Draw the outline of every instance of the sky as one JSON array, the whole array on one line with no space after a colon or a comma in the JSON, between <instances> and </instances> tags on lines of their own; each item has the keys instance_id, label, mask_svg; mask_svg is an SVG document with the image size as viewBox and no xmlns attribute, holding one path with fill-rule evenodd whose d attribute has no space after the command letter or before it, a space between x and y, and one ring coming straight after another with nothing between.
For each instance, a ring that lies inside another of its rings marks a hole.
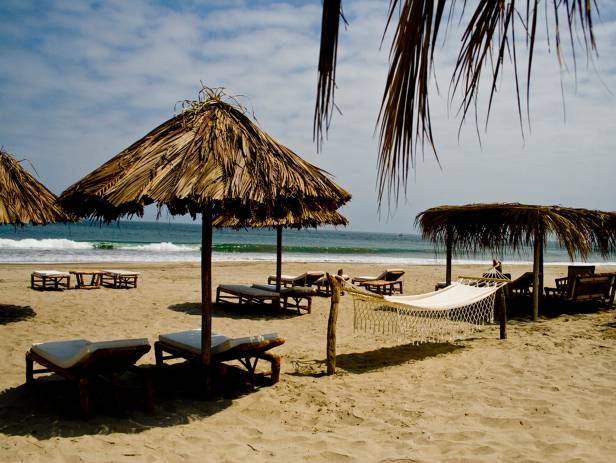
<instances>
[{"instance_id":1,"label":"sky","mask_svg":"<svg viewBox=\"0 0 616 463\"><path fill-rule=\"evenodd\" d=\"M611 0L598 0L600 17L594 19L598 54L589 62L579 41L576 68L569 52L561 68L541 23L531 82L529 118L520 129L511 66L508 61L485 129L485 87L479 103L479 132L472 120L460 127L454 105L449 105L449 81L458 50L461 32L455 21L438 47L430 100L438 162L431 150L419 155L407 188L398 203L377 201L377 118L386 76L391 34L381 43L389 1L343 0L348 26L340 31L336 99L342 114L336 114L321 152L317 152L312 133L322 1L130 1L48 1L3 0L0 4L0 146L11 152L56 195L176 113L178 100L195 99L202 83L210 87L223 87L253 112L260 127L304 158L329 172L354 198L342 211L350 221L349 230L415 233L414 218L422 210L439 205L484 202L515 202L615 210L616 132L616 5ZM156 210L147 210L145 219L154 219ZM521 82L525 86L525 69L522 65Z\"/></svg>"}]
</instances>

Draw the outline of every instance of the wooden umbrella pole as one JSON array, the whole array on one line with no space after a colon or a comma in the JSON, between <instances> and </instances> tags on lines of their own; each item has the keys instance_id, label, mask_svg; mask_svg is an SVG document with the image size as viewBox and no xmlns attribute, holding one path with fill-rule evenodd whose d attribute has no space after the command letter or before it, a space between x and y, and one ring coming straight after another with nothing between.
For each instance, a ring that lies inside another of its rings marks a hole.
<instances>
[{"instance_id":1,"label":"wooden umbrella pole","mask_svg":"<svg viewBox=\"0 0 616 463\"><path fill-rule=\"evenodd\" d=\"M206 373L206 389L208 393L211 386L210 364L211 360L212 304L211 292L212 287L211 274L212 242L212 220L211 207L208 205L203 208L202 213L202 236L201 259L201 277L202 309L202 330L201 353L201 360Z\"/></svg>"},{"instance_id":2,"label":"wooden umbrella pole","mask_svg":"<svg viewBox=\"0 0 616 463\"><path fill-rule=\"evenodd\" d=\"M537 228L535 234L534 246L533 269L533 320L536 321L538 320L539 303L539 294L540 288L539 273L542 237L539 228Z\"/></svg>"},{"instance_id":3,"label":"wooden umbrella pole","mask_svg":"<svg viewBox=\"0 0 616 463\"><path fill-rule=\"evenodd\" d=\"M446 286L451 285L452 273L452 253L453 241L452 230L448 227L447 233L446 244Z\"/></svg>"},{"instance_id":4,"label":"wooden umbrella pole","mask_svg":"<svg viewBox=\"0 0 616 463\"><path fill-rule=\"evenodd\" d=\"M276 227L277 237L277 251L276 260L277 258L276 265L276 291L279 292L281 287L281 277L282 255L282 232L283 228L280 224Z\"/></svg>"},{"instance_id":5,"label":"wooden umbrella pole","mask_svg":"<svg viewBox=\"0 0 616 463\"><path fill-rule=\"evenodd\" d=\"M326 352L326 359L327 375L331 375L335 374L336 368L336 328L342 285L336 277L327 273L327 277L332 291L331 298L330 311L328 321Z\"/></svg>"}]
</instances>

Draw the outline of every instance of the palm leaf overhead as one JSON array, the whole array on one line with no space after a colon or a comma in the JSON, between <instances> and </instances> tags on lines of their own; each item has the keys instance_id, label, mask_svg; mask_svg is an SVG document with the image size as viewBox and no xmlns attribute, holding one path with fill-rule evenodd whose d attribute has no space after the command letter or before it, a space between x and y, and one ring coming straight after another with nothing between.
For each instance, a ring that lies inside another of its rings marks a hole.
<instances>
[{"instance_id":1,"label":"palm leaf overhead","mask_svg":"<svg viewBox=\"0 0 616 463\"><path fill-rule=\"evenodd\" d=\"M492 204L474 204L459 206L442 206L429 209L417 215L416 222L422 232L423 237L439 244L444 244L449 237L454 248L462 252L475 252L482 248L501 252L506 246L518 251L525 246L532 246L538 231L543 239L551 235L566 249L571 259L578 256L584 259L593 251L605 256L616 253L616 213L593 210L555 206L526 205L515 203L496 203Z\"/></svg>"},{"instance_id":2,"label":"palm leaf overhead","mask_svg":"<svg viewBox=\"0 0 616 463\"><path fill-rule=\"evenodd\" d=\"M380 135L378 162L378 180L379 202L385 196L397 200L401 189L406 187L409 172L414 166L417 147L423 148L427 145L436 153L435 142L432 130L429 100L429 82L434 70L434 56L441 27L456 17L464 25L458 54L451 80L451 100L460 95L459 115L462 125L470 108L476 108L483 74L487 74L490 90L486 118L487 122L498 80L501 76L506 58L511 61L516 91L516 100L519 118L522 124L522 114L518 51L520 38L526 45L526 106L528 112L531 79L539 13L544 9L548 41L552 38L559 63L563 64L561 25L564 19L575 66L575 43L580 38L573 34L580 31L581 42L588 57L596 47L593 26L593 14L598 8L593 0L546 0L543 4L538 0L449 0L390 0L386 31L397 19L390 52L390 63L379 115ZM319 143L329 126L334 100L339 21L342 15L340 0L324 0L314 124L314 137Z\"/></svg>"},{"instance_id":3,"label":"palm leaf overhead","mask_svg":"<svg viewBox=\"0 0 616 463\"><path fill-rule=\"evenodd\" d=\"M211 208L218 224L231 223L242 226L263 221L285 225L293 218L315 223L307 214L312 211L314 219L320 213L325 217L350 200L350 194L333 182L325 172L304 160L260 129L245 113L244 108L224 96L222 91L205 88L200 94L199 101L184 101L182 112L159 126L65 191L61 197L62 204L81 216L90 216L109 221L126 214L142 214L144 206L153 203L166 206L172 214L190 213L193 217L206 206Z\"/></svg>"},{"instance_id":4,"label":"palm leaf overhead","mask_svg":"<svg viewBox=\"0 0 616 463\"><path fill-rule=\"evenodd\" d=\"M58 198L20 165L9 153L0 148L0 224L13 224L24 225L29 223L38 224L44 224L70 220L56 202Z\"/></svg>"}]
</instances>

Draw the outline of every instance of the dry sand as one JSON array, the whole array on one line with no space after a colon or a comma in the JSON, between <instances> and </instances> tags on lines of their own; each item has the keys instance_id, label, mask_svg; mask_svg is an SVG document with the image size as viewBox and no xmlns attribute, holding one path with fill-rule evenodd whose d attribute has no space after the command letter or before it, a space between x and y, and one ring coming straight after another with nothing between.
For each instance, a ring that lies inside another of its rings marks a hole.
<instances>
[{"instance_id":1,"label":"dry sand","mask_svg":"<svg viewBox=\"0 0 616 463\"><path fill-rule=\"evenodd\" d=\"M203 401L186 376L177 369L156 376L157 410L151 415L140 410L138 403L125 403L121 409L95 403L95 416L86 423L78 418L76 389L63 381L40 381L32 392L25 389L24 354L33 342L75 338L98 340L128 337L148 337L152 343L159 333L199 327L199 268L192 264L122 265L143 272L138 289L126 290L101 289L41 292L28 289L31 265L0 265L0 461L54 462L291 461L471 461L558 461L616 461L616 323L613 309L543 318L536 324L523 319L510 321L507 341L498 340L498 326L490 326L472 338L444 344L406 345L352 332L352 299L343 297L338 327L338 374L323 377L329 299L316 298L311 314L276 317L265 312L219 311L214 314L213 330L232 336L276 331L288 341L276 350L283 356L281 381L272 387L244 388ZM213 284L261 282L274 269L272 263L216 263ZM444 276L442 267L422 266L408 268L404 280L406 294L425 292ZM300 273L308 269L337 270L333 264L284 264L284 273ZM343 270L352 275L379 272L371 265L345 265ZM546 267L546 284L566 272L566 268ZM480 274L483 267L454 267L454 274ZM505 269L516 276L529 268L513 265ZM154 364L152 351L140 363Z\"/></svg>"}]
</instances>

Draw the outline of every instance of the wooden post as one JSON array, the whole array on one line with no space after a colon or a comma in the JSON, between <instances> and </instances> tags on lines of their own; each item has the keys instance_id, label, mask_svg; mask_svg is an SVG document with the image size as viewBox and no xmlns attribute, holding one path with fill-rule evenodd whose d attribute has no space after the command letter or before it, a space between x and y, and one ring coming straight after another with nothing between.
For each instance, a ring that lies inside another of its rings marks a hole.
<instances>
[{"instance_id":1,"label":"wooden post","mask_svg":"<svg viewBox=\"0 0 616 463\"><path fill-rule=\"evenodd\" d=\"M498 308L500 339L507 339L507 333L506 329L507 325L507 314L505 292L505 287L499 289L496 293L495 298L496 298L495 302Z\"/></svg>"},{"instance_id":2,"label":"wooden post","mask_svg":"<svg viewBox=\"0 0 616 463\"><path fill-rule=\"evenodd\" d=\"M212 220L211 207L208 205L203 208L202 213L202 236L201 259L201 286L202 318L201 335L202 333L201 348L201 362L204 370L205 388L206 395L211 391L211 373L210 369L211 361L211 343L212 321L212 301L211 297L212 293L211 264L212 252Z\"/></svg>"},{"instance_id":3,"label":"wooden post","mask_svg":"<svg viewBox=\"0 0 616 463\"><path fill-rule=\"evenodd\" d=\"M452 273L452 258L453 236L451 228L452 227L448 227L447 231L446 244L447 249L446 250L446 286L451 285Z\"/></svg>"},{"instance_id":4,"label":"wooden post","mask_svg":"<svg viewBox=\"0 0 616 463\"><path fill-rule=\"evenodd\" d=\"M539 300L541 304L542 302L544 291L544 233L542 228L541 233L539 259Z\"/></svg>"},{"instance_id":5,"label":"wooden post","mask_svg":"<svg viewBox=\"0 0 616 463\"><path fill-rule=\"evenodd\" d=\"M281 277L282 255L282 226L278 225L276 228L277 236L277 251L276 260L277 258L276 267L276 291L280 293L281 283Z\"/></svg>"},{"instance_id":6,"label":"wooden post","mask_svg":"<svg viewBox=\"0 0 616 463\"><path fill-rule=\"evenodd\" d=\"M535 234L534 246L533 267L533 312L532 316L534 321L538 321L539 301L539 294L540 290L539 273L540 260L542 236L539 230L539 226L538 224Z\"/></svg>"},{"instance_id":7,"label":"wooden post","mask_svg":"<svg viewBox=\"0 0 616 463\"><path fill-rule=\"evenodd\" d=\"M327 273L327 277L331 288L331 302L328 322L327 337L326 359L327 371L327 375L335 374L336 364L336 326L341 292L342 286L339 280L334 276Z\"/></svg>"}]
</instances>

